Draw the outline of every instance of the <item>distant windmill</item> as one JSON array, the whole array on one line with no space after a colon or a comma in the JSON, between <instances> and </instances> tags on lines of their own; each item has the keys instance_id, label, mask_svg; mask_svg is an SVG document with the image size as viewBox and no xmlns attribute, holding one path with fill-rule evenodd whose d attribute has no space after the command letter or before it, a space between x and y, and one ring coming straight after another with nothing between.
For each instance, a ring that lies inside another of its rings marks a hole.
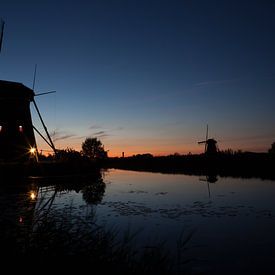
<instances>
[{"instance_id":1,"label":"distant windmill","mask_svg":"<svg viewBox=\"0 0 275 275\"><path fill-rule=\"evenodd\" d=\"M206 133L206 137L204 141L199 141L198 144L204 144L205 146L204 154L205 153L207 155L215 155L218 151L217 145L217 141L215 139L211 138L209 140L208 135L208 125L207 123Z\"/></svg>"}]
</instances>

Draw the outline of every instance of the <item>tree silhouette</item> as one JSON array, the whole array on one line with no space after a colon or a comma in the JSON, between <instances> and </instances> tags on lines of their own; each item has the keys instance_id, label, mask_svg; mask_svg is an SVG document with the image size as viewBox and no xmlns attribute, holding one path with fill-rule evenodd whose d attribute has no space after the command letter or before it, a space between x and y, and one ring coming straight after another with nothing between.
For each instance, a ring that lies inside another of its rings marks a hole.
<instances>
[{"instance_id":1,"label":"tree silhouette","mask_svg":"<svg viewBox=\"0 0 275 275\"><path fill-rule=\"evenodd\" d=\"M68 149L57 150L56 155L56 159L63 162L78 162L82 160L83 158L83 156L77 151L71 148L66 148Z\"/></svg>"},{"instance_id":2,"label":"tree silhouette","mask_svg":"<svg viewBox=\"0 0 275 275\"><path fill-rule=\"evenodd\" d=\"M104 147L101 141L96 138L86 138L86 139L82 144L82 152L84 156L86 156L91 159L102 159L107 158L107 153L104 149Z\"/></svg>"}]
</instances>

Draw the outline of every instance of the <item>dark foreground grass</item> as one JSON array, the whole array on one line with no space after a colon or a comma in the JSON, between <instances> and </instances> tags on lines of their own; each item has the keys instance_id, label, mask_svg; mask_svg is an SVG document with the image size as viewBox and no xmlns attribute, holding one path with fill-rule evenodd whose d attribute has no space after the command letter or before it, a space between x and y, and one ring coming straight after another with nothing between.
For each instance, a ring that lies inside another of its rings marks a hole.
<instances>
[{"instance_id":1,"label":"dark foreground grass","mask_svg":"<svg viewBox=\"0 0 275 275\"><path fill-rule=\"evenodd\" d=\"M61 214L51 213L34 218L30 227L17 228L14 232L8 232L13 235L5 239L5 246L2 246L3 255L1 259L12 259L15 265L23 260L25 264L33 265L38 264L39 268L44 270L49 268L49 266L55 266L54 271L58 269L62 272L69 272L73 269L82 270L90 270L89 274L156 274L160 275L169 274L189 274L189 270L190 259L185 258L185 252L188 242L192 237L192 233L182 236L176 245L175 252L172 257L169 252L165 247L165 242L160 242L152 244L136 244L135 241L138 232L134 232L126 231L122 237L118 238L118 232L114 229L109 230L96 224L91 217L76 221L69 212Z\"/></svg>"}]
</instances>

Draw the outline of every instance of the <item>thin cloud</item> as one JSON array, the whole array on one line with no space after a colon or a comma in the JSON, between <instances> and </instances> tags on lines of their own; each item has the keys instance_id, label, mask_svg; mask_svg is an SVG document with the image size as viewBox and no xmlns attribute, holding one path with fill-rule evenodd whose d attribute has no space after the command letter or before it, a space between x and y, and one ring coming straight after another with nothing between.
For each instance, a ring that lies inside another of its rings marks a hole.
<instances>
[{"instance_id":1,"label":"thin cloud","mask_svg":"<svg viewBox=\"0 0 275 275\"><path fill-rule=\"evenodd\" d=\"M98 131L100 132L95 132L94 135L98 136L99 135L106 134L106 132L104 131Z\"/></svg>"},{"instance_id":2,"label":"thin cloud","mask_svg":"<svg viewBox=\"0 0 275 275\"><path fill-rule=\"evenodd\" d=\"M98 129L102 129L102 126L98 125L99 124L96 124L92 125L88 128L93 130Z\"/></svg>"},{"instance_id":3,"label":"thin cloud","mask_svg":"<svg viewBox=\"0 0 275 275\"><path fill-rule=\"evenodd\" d=\"M98 131L96 132L92 132L91 135L96 137L98 138L102 138L112 136L114 135L109 133L112 132L114 132L124 130L124 127L119 126L111 129ZM98 125L94 125L89 129L93 129L93 130L102 128L104 128Z\"/></svg>"},{"instance_id":4,"label":"thin cloud","mask_svg":"<svg viewBox=\"0 0 275 275\"><path fill-rule=\"evenodd\" d=\"M100 132L96 132L91 135L98 137L99 138L107 137L111 135L107 132L105 131L98 131Z\"/></svg>"},{"instance_id":5,"label":"thin cloud","mask_svg":"<svg viewBox=\"0 0 275 275\"><path fill-rule=\"evenodd\" d=\"M274 79L275 77L275 75L271 73L272 74L260 76L257 76L257 79L256 79L251 76L241 77L229 79L216 80L202 81L204 82L195 83L193 86L199 87L202 86L214 85L219 84L223 84L235 82L242 81L255 81L267 79Z\"/></svg>"},{"instance_id":6,"label":"thin cloud","mask_svg":"<svg viewBox=\"0 0 275 275\"><path fill-rule=\"evenodd\" d=\"M65 131L55 130L54 131L50 133L50 135L54 142L58 141L59 140L63 140L68 139L73 137L77 137L76 136L75 134L66 133Z\"/></svg>"},{"instance_id":7,"label":"thin cloud","mask_svg":"<svg viewBox=\"0 0 275 275\"><path fill-rule=\"evenodd\" d=\"M85 136L77 136L73 137L73 139L83 139L87 137Z\"/></svg>"},{"instance_id":8,"label":"thin cloud","mask_svg":"<svg viewBox=\"0 0 275 275\"><path fill-rule=\"evenodd\" d=\"M124 130L124 127L119 126L114 128L113 128L107 131L110 132L120 131Z\"/></svg>"},{"instance_id":9,"label":"thin cloud","mask_svg":"<svg viewBox=\"0 0 275 275\"><path fill-rule=\"evenodd\" d=\"M97 124L94 124L90 126L89 129L92 130L97 130L105 128L101 125ZM120 126L118 126L109 130L107 131L119 131L124 129L124 127Z\"/></svg>"},{"instance_id":10,"label":"thin cloud","mask_svg":"<svg viewBox=\"0 0 275 275\"><path fill-rule=\"evenodd\" d=\"M97 135L98 138L102 138L111 136L111 135L106 133L106 134Z\"/></svg>"},{"instance_id":11,"label":"thin cloud","mask_svg":"<svg viewBox=\"0 0 275 275\"><path fill-rule=\"evenodd\" d=\"M66 135L65 135L55 138L54 141L61 140L63 140L71 138L75 136L74 134L68 134Z\"/></svg>"},{"instance_id":12,"label":"thin cloud","mask_svg":"<svg viewBox=\"0 0 275 275\"><path fill-rule=\"evenodd\" d=\"M231 79L217 80L213 80L207 81L196 83L193 85L197 87L206 86L220 84L222 84L234 82L239 80L242 78L233 78L235 79Z\"/></svg>"}]
</instances>

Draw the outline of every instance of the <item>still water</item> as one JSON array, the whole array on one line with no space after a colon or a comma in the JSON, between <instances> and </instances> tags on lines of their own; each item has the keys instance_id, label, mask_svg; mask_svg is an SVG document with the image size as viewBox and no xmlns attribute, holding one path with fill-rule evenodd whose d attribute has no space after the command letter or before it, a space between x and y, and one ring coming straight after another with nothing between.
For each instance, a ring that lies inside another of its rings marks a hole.
<instances>
[{"instance_id":1,"label":"still water","mask_svg":"<svg viewBox=\"0 0 275 275\"><path fill-rule=\"evenodd\" d=\"M250 178L250 179L196 176L177 174L167 174L110 169L103 172L102 181L98 184L82 185L58 189L54 182L45 186L37 179L32 179L32 183L27 192L30 200L34 200L34 211L54 211L61 214L68 210L78 223L83 218L93 216L95 223L117 231L119 239L127 230L136 234L135 241L137 246L144 246L164 242L167 249L171 255L175 253L178 241L192 234L191 240L187 243L185 253L187 259L194 259L191 264L193 273L216 274L275 274L275 181ZM16 218L22 221L25 209L21 207Z\"/></svg>"}]
</instances>

